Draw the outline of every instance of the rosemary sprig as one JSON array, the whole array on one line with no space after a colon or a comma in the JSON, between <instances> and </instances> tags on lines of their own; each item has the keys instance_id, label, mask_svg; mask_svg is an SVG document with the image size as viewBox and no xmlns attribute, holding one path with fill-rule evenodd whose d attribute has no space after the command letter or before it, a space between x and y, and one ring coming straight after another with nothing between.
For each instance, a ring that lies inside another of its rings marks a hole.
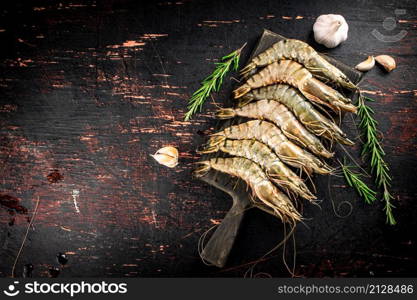
<instances>
[{"instance_id":1,"label":"rosemary sprig","mask_svg":"<svg viewBox=\"0 0 417 300\"><path fill-rule=\"evenodd\" d=\"M353 171L352 169L353 167L348 165L340 163L342 170L344 176L349 186L353 187L358 193L364 199L366 203L370 204L376 200L376 192L370 188L361 180L362 174L358 172Z\"/></svg>"},{"instance_id":2,"label":"rosemary sprig","mask_svg":"<svg viewBox=\"0 0 417 300\"><path fill-rule=\"evenodd\" d=\"M389 169L388 165L384 160L385 153L380 142L377 127L378 122L374 119L374 112L372 108L366 104L366 101L374 101L373 99L366 97L359 93L358 104L358 115L360 119L359 128L361 129L364 140L364 145L361 154L362 157L370 157L370 161L371 169L375 176L376 185L384 191L382 197L385 202L384 210L387 217L387 223L394 226L396 223L392 211L394 207L391 201L393 198L389 191L391 178L389 174Z\"/></svg>"},{"instance_id":3,"label":"rosemary sprig","mask_svg":"<svg viewBox=\"0 0 417 300\"><path fill-rule=\"evenodd\" d=\"M192 115L198 111L201 111L203 105L205 101L210 95L213 92L218 92L223 82L224 77L232 68L235 72L239 66L239 62L241 51L245 46L246 44L240 48L225 56L221 58L220 62L215 63L216 67L212 74L205 78L201 83L201 87L196 91L193 94L189 100L188 111L185 115L185 121L190 120Z\"/></svg>"}]
</instances>

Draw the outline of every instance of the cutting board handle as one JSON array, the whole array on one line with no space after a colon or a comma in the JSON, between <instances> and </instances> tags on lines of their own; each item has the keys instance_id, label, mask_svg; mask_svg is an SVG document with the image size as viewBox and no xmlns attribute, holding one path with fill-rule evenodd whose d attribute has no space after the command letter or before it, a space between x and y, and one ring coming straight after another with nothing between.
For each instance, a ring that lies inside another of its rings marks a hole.
<instances>
[{"instance_id":1,"label":"cutting board handle","mask_svg":"<svg viewBox=\"0 0 417 300\"><path fill-rule=\"evenodd\" d=\"M239 228L244 216L245 212L245 208L238 204L234 204L225 217L212 236L207 244L204 248L201 255L204 260L205 261L220 268L224 266L226 262L235 240L238 233Z\"/></svg>"}]
</instances>

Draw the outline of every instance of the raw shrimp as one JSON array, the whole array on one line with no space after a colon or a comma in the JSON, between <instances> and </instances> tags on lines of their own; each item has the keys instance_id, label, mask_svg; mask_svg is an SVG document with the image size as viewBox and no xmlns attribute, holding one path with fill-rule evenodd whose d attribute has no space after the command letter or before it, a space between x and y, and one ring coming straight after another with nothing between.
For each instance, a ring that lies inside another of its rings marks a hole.
<instances>
[{"instance_id":1,"label":"raw shrimp","mask_svg":"<svg viewBox=\"0 0 417 300\"><path fill-rule=\"evenodd\" d=\"M228 119L237 116L259 119L265 119L271 121L277 125L287 137L295 141L302 146L309 149L309 150L318 155L328 158L333 156L333 154L327 150L318 138L304 127L295 117L291 111L289 111L287 107L274 100L261 100L256 102L250 103L240 108L230 108L220 109L216 114L217 117L221 119Z\"/></svg>"},{"instance_id":2,"label":"raw shrimp","mask_svg":"<svg viewBox=\"0 0 417 300\"><path fill-rule=\"evenodd\" d=\"M301 64L316 76L335 83L340 86L350 89L357 89L357 86L352 82L349 79L341 70L331 64L306 43L299 40L291 39L286 39L276 43L269 48L252 59L247 66L246 66L241 70L241 74L246 76L251 74L256 73L256 68L262 67L277 61L285 59L294 60Z\"/></svg>"},{"instance_id":3,"label":"raw shrimp","mask_svg":"<svg viewBox=\"0 0 417 300\"><path fill-rule=\"evenodd\" d=\"M207 154L221 151L227 153L233 156L237 156L246 158L252 160L263 168L270 179L275 183L288 192L287 194L293 193L311 201L317 198L309 191L309 190L301 178L297 175L281 161L277 155L266 145L256 140L233 140L227 139L222 143L218 143L214 140L209 140L206 148L198 152Z\"/></svg>"},{"instance_id":4,"label":"raw shrimp","mask_svg":"<svg viewBox=\"0 0 417 300\"><path fill-rule=\"evenodd\" d=\"M194 174L198 177L204 176L210 169L213 169L240 178L245 181L252 190L254 195L259 199L261 203L271 208L274 212L283 222L294 223L301 220L301 216L292 204L290 199L274 185L260 167L252 161L248 159L240 157L233 157L229 158L213 158L209 160L198 162L201 166L195 170ZM254 204L259 203L259 200L253 199Z\"/></svg>"},{"instance_id":5,"label":"raw shrimp","mask_svg":"<svg viewBox=\"0 0 417 300\"><path fill-rule=\"evenodd\" d=\"M311 73L299 63L289 60L280 60L282 61L272 63L256 74L251 77L240 87L234 91L234 98L240 98L251 90L257 88L277 83L286 83L299 89L302 94L311 101L328 107L337 112L343 111L356 112L357 108L352 104L350 100L342 95L337 91L313 77Z\"/></svg>"},{"instance_id":6,"label":"raw shrimp","mask_svg":"<svg viewBox=\"0 0 417 300\"><path fill-rule=\"evenodd\" d=\"M337 125L317 111L308 100L294 88L285 84L275 84L277 85L272 85L253 90L242 97L239 102L239 108L254 100L258 100L267 99L274 100L288 107L306 128L316 135L322 136L327 139L333 141L333 140L348 145L353 145L354 143L346 137L346 135Z\"/></svg>"},{"instance_id":7,"label":"raw shrimp","mask_svg":"<svg viewBox=\"0 0 417 300\"><path fill-rule=\"evenodd\" d=\"M223 143L226 138L233 139L255 139L267 145L277 154L280 159L289 165L303 170L310 174L313 171L320 174L327 174L331 173L332 169L315 156L290 141L287 138L279 128L272 123L262 120L252 120L250 121L228 127L216 133L212 134L211 140L211 144L214 145L217 143Z\"/></svg>"}]
</instances>

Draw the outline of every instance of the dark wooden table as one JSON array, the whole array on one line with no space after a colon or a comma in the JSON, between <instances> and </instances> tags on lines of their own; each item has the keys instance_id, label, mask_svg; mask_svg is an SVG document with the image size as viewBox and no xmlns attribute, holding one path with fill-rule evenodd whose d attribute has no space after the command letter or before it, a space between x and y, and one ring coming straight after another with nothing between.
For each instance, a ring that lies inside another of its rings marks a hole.
<instances>
[{"instance_id":1,"label":"dark wooden table","mask_svg":"<svg viewBox=\"0 0 417 300\"><path fill-rule=\"evenodd\" d=\"M39 198L39 207L16 266L16 276L29 275L28 265L33 264L33 276L83 277L88 276L242 276L249 266L277 243L280 239L276 229L281 223L258 210L248 212L227 266L221 270L203 265L198 256L197 242L203 232L221 220L232 203L225 194L191 177L193 164L198 158L195 150L217 122L210 116L216 106L211 102L190 122L183 121L188 99L202 78L211 72L215 60L248 42L242 60L247 56L264 28L291 37L308 41L318 49L352 66L370 55L387 54L395 57L399 67L388 75L378 67L367 73L360 87L376 100L372 105L376 112L393 180L391 189L395 197L397 226L386 226L382 201L369 206L339 177L316 177L315 181L328 182L328 189L318 191L322 209L306 204L304 211L307 221L298 226L295 236L297 254L296 273L301 276L416 276L416 215L417 209L415 175L417 167L416 147L417 87L415 76L417 61L417 1L173 1L139 5L134 1L3 1L0 13L0 161L0 277L9 275ZM350 27L349 39L337 49L326 50L313 43L311 31L315 18L322 13L338 13L344 15ZM180 164L172 170L159 165L148 155L168 144L180 149ZM289 276L284 267L280 250L258 264L255 271L277 276ZM222 91L214 98L221 106L228 98L234 82L228 78ZM374 37L373 29L388 37L406 32L406 36L396 42L384 42ZM353 117L346 117L343 126L352 138L358 136ZM292 263L292 245L288 243L287 262ZM59 253L65 253L69 261L56 259ZM360 149L359 143L351 152L356 158ZM338 157L343 157L344 151L337 149Z\"/></svg>"}]
</instances>

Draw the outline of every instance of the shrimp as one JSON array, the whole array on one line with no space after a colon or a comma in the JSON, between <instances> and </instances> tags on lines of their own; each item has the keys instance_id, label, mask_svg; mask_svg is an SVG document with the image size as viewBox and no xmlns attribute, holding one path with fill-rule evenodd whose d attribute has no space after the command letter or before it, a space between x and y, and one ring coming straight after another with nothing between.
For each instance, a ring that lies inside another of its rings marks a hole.
<instances>
[{"instance_id":1,"label":"shrimp","mask_svg":"<svg viewBox=\"0 0 417 300\"><path fill-rule=\"evenodd\" d=\"M312 194L304 183L302 179L298 176L282 162L279 158L269 147L262 143L255 140L231 140L227 139L222 143L218 143L214 140L207 143L208 147L198 152L205 154L220 151L227 153L233 156L243 157L251 160L263 167L270 180L277 184L286 191L294 193L310 201L311 201L317 198Z\"/></svg>"},{"instance_id":2,"label":"shrimp","mask_svg":"<svg viewBox=\"0 0 417 300\"><path fill-rule=\"evenodd\" d=\"M258 100L267 99L274 100L288 107L306 128L313 133L332 141L334 140L347 145L353 145L354 143L346 137L346 134L335 124L330 120L324 116L312 106L310 102L305 99L295 88L285 84L276 84L253 90L242 97L238 104L239 108L254 100Z\"/></svg>"},{"instance_id":3,"label":"shrimp","mask_svg":"<svg viewBox=\"0 0 417 300\"><path fill-rule=\"evenodd\" d=\"M283 222L290 223L294 223L301 220L301 216L293 205L288 197L275 186L273 184L261 168L255 163L248 159L239 157L233 157L229 158L213 158L205 161L197 162L201 166L195 170L194 174L198 177L202 177L211 169L213 169L240 178L245 181L252 190L254 195L260 200L260 202L253 198L254 204L263 204L271 208L276 216L280 218Z\"/></svg>"},{"instance_id":4,"label":"shrimp","mask_svg":"<svg viewBox=\"0 0 417 300\"><path fill-rule=\"evenodd\" d=\"M261 101L254 102L240 108L230 108L220 109L216 114L217 117L221 119L228 119L237 116L258 119L265 119L271 121L277 125L287 137L295 141L302 146L308 149L318 155L328 158L333 156L334 154L328 151L317 137L306 129L295 117L287 107L276 101L270 100L259 100Z\"/></svg>"},{"instance_id":5,"label":"shrimp","mask_svg":"<svg viewBox=\"0 0 417 300\"><path fill-rule=\"evenodd\" d=\"M306 43L299 40L291 39L286 39L273 44L270 48L253 58L241 71L241 75L250 75L256 72L256 68L263 67L274 62L285 59L293 60L301 64L317 77L326 79L337 84L338 85L348 89L357 89L357 86L352 82L349 79L345 74L336 67L331 64L318 53L310 46Z\"/></svg>"},{"instance_id":6,"label":"shrimp","mask_svg":"<svg viewBox=\"0 0 417 300\"><path fill-rule=\"evenodd\" d=\"M337 91L313 77L309 71L297 62L289 60L280 60L282 61L272 63L259 72L248 79L245 84L233 91L234 95L234 98L240 98L251 90L260 87L276 83L286 83L297 88L309 100L316 103L327 106L336 112L345 111L354 112L356 113L357 108L352 104L350 100L342 95Z\"/></svg>"},{"instance_id":7,"label":"shrimp","mask_svg":"<svg viewBox=\"0 0 417 300\"><path fill-rule=\"evenodd\" d=\"M262 120L252 120L247 122L231 126L224 129L211 135L211 145L216 145L216 143L223 143L226 138L233 139L254 139L259 141L270 147L282 161L291 166L305 171L306 173L311 174L313 171L319 174L328 174L332 172L332 169L315 156L290 141L287 138L279 128L272 123Z\"/></svg>"}]
</instances>

